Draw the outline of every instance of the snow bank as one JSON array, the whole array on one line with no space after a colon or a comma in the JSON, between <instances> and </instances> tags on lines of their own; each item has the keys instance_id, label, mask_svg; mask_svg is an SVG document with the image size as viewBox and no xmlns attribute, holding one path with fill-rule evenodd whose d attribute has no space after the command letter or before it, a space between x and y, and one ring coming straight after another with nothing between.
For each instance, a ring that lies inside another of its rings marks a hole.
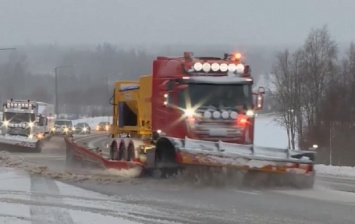
<instances>
[{"instance_id":1,"label":"snow bank","mask_svg":"<svg viewBox=\"0 0 355 224\"><path fill-rule=\"evenodd\" d=\"M92 129L96 128L96 125L101 122L108 122L112 123L112 116L102 116L98 117L91 117L83 118L75 120L73 120L73 124L76 125L78 123L85 122L89 124L89 125Z\"/></svg>"},{"instance_id":2,"label":"snow bank","mask_svg":"<svg viewBox=\"0 0 355 224\"><path fill-rule=\"evenodd\" d=\"M288 139L286 129L279 124L275 121L275 116L268 114L263 114L256 117L255 132L255 145L265 147L287 148L288 146Z\"/></svg>"},{"instance_id":3,"label":"snow bank","mask_svg":"<svg viewBox=\"0 0 355 224\"><path fill-rule=\"evenodd\" d=\"M317 174L324 175L328 175L342 177L348 177L355 178L355 167L345 166L332 166L320 164L319 164L315 166L315 167Z\"/></svg>"},{"instance_id":4,"label":"snow bank","mask_svg":"<svg viewBox=\"0 0 355 224\"><path fill-rule=\"evenodd\" d=\"M76 170L68 170L64 171L54 170L44 165L40 165L26 161L25 159L19 156L14 155L8 152L2 151L0 153L0 167L7 167L20 169L32 174L40 175L44 177L61 180L69 182L81 182L85 181L90 182L94 182L100 184L105 184L114 183L132 180L132 178L137 177L141 171L140 167L127 170L96 170L92 169Z\"/></svg>"}]
</instances>

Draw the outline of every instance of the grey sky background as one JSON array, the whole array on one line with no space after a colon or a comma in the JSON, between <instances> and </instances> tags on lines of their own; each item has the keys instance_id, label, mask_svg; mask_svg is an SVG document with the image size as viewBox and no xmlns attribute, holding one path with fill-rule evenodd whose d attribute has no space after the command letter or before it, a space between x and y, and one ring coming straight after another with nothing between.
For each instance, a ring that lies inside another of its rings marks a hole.
<instances>
[{"instance_id":1,"label":"grey sky background","mask_svg":"<svg viewBox=\"0 0 355 224\"><path fill-rule=\"evenodd\" d=\"M301 45L312 27L320 27L326 24L334 37L341 44L347 44L355 38L355 0L250 0L246 1L236 0L224 0L220 1L204 0L180 0L176 1L170 0L49 0L0 0L0 46L8 46L30 44L57 44L61 45L92 44L98 44L106 41L115 44L148 44L231 44L236 46L241 45Z\"/></svg>"}]
</instances>

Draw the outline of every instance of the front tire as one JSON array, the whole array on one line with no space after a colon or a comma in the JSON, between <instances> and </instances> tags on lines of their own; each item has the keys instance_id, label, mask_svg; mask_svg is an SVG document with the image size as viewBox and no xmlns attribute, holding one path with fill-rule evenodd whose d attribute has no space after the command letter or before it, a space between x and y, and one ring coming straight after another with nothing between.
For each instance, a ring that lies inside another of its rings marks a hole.
<instances>
[{"instance_id":1,"label":"front tire","mask_svg":"<svg viewBox=\"0 0 355 224\"><path fill-rule=\"evenodd\" d=\"M41 153L42 151L43 146L43 142L41 141L37 141L35 147L34 152L37 153Z\"/></svg>"}]
</instances>

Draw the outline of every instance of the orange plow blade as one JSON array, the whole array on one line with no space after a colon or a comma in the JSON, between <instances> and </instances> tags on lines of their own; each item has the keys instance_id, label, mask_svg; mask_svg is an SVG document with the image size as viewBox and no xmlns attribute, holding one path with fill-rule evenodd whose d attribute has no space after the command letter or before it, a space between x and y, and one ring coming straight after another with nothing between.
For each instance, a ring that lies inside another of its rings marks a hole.
<instances>
[{"instance_id":1,"label":"orange plow blade","mask_svg":"<svg viewBox=\"0 0 355 224\"><path fill-rule=\"evenodd\" d=\"M295 186L299 188L308 188L313 187L315 173L313 168L314 164L315 153L312 151L294 150L262 147L221 142L212 142L196 140L186 138L184 139L174 139L174 144L179 147L179 156L180 160L188 170L192 170L197 171L193 174L197 176L202 173L206 172L212 175L215 171L220 179L224 174L226 179L231 178L235 174L243 177L243 181L252 182L257 182L253 185L266 186L266 185L291 186ZM201 175L208 180L211 180L211 177L205 174Z\"/></svg>"}]
</instances>

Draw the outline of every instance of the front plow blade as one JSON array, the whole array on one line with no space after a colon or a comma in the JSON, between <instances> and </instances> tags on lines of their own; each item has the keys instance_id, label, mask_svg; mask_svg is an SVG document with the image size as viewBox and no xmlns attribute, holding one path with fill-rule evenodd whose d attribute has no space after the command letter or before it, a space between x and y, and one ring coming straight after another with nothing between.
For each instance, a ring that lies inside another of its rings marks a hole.
<instances>
[{"instance_id":1,"label":"front plow blade","mask_svg":"<svg viewBox=\"0 0 355 224\"><path fill-rule=\"evenodd\" d=\"M225 178L232 178L231 176L235 175L234 179L243 179L242 182L254 185L259 185L252 182L263 182L262 186L268 183L278 186L306 187L308 188L313 186L314 178L314 172L313 167L314 163L315 153L311 151L307 151L283 149L262 147L221 142L216 143L185 138L184 140L174 139L174 143L180 151L181 159L183 164L187 165L187 170L193 170L197 173L203 173L206 171L212 175L214 170L220 175L224 174ZM206 177L206 174L201 175Z\"/></svg>"},{"instance_id":2,"label":"front plow blade","mask_svg":"<svg viewBox=\"0 0 355 224\"><path fill-rule=\"evenodd\" d=\"M0 150L8 151L13 152L41 152L43 147L43 140L35 140L29 139L25 137L19 136L0 136Z\"/></svg>"}]
</instances>

